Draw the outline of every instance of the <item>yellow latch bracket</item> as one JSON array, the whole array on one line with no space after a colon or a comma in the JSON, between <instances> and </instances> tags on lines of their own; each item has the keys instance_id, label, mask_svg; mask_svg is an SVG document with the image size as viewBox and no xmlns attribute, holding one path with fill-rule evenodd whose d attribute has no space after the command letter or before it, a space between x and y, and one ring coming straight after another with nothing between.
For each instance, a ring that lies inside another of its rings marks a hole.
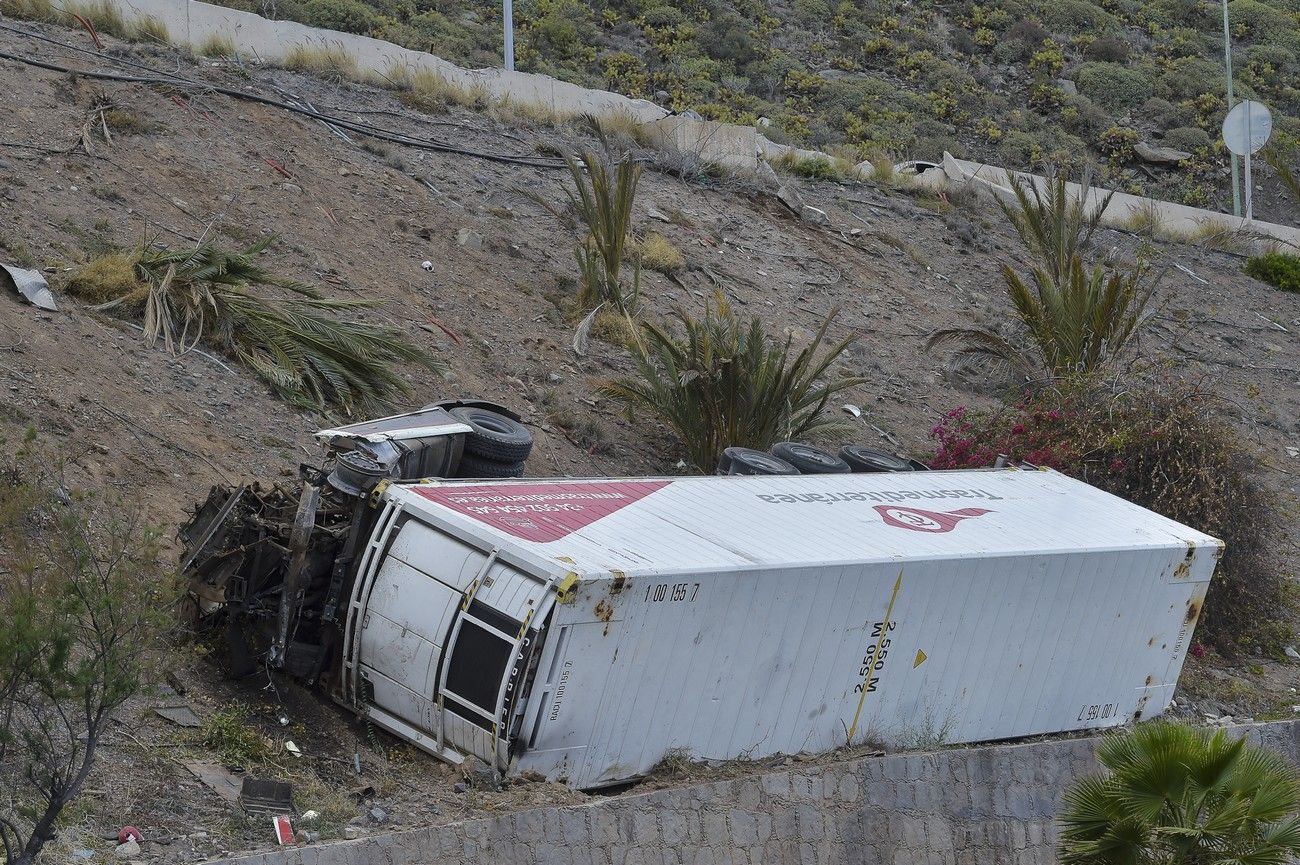
<instances>
[{"instance_id":1,"label":"yellow latch bracket","mask_svg":"<svg viewBox=\"0 0 1300 865\"><path fill-rule=\"evenodd\" d=\"M556 594L557 602L563 604L569 604L574 602L576 598L576 592L579 578L577 573L571 571L556 585Z\"/></svg>"}]
</instances>

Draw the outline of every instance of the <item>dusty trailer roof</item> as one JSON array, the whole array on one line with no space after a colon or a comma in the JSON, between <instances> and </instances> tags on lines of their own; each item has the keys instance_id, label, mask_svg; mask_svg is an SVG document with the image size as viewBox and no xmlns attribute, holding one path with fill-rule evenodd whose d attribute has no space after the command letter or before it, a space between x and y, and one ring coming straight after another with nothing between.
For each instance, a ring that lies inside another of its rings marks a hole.
<instances>
[{"instance_id":1,"label":"dusty trailer roof","mask_svg":"<svg viewBox=\"0 0 1300 865\"><path fill-rule=\"evenodd\" d=\"M389 487L386 495L439 526L489 547L506 547L586 576L620 570L628 574L680 573L857 562L925 560L1106 549L1119 550L1220 544L1216 539L1054 471L1009 469L836 475L484 481L442 481Z\"/></svg>"}]
</instances>

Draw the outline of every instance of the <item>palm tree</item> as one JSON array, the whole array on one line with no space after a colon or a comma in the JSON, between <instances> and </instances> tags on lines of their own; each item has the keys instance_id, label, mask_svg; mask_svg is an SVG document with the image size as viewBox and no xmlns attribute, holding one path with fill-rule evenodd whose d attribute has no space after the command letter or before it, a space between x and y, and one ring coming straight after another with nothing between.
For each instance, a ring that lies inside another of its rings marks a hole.
<instances>
[{"instance_id":1,"label":"palm tree","mask_svg":"<svg viewBox=\"0 0 1300 865\"><path fill-rule=\"evenodd\" d=\"M713 471L722 450L733 445L764 449L781 440L795 440L842 429L844 424L824 413L831 396L864 380L856 377L828 377L829 369L854 339L853 335L829 344L826 334L837 313L833 311L825 318L807 346L795 354L790 336L779 342L767 333L758 317L746 323L735 316L720 294L701 320L679 309L676 313L685 333L681 338L659 324L644 322L645 345L633 350L637 376L606 382L600 390L632 409L642 409L664 421L686 447L689 461L702 472Z\"/></svg>"},{"instance_id":2,"label":"palm tree","mask_svg":"<svg viewBox=\"0 0 1300 865\"><path fill-rule=\"evenodd\" d=\"M1163 720L1108 738L1099 748L1098 759L1108 773L1079 780L1066 794L1061 819L1060 862L1064 865L1287 865L1300 855L1300 783L1294 769L1275 753L1249 744L1245 738L1229 739L1224 729L1213 732Z\"/></svg>"},{"instance_id":3,"label":"palm tree","mask_svg":"<svg viewBox=\"0 0 1300 865\"><path fill-rule=\"evenodd\" d=\"M929 337L928 348L956 343L956 356L980 356L1011 364L1032 379L1044 371L1055 379L1091 372L1121 354L1147 321L1147 310L1158 282L1143 262L1125 270L1108 270L1100 265L1087 266L1083 257L1112 194L1107 194L1090 209L1086 203L1089 191L1088 178L1084 177L1079 195L1070 194L1064 174L1048 178L1045 187L1018 182L1014 185L1015 201L998 203L1035 261L1027 280L1005 263L1002 269L1009 299L1028 332L1028 345L1018 345L987 329L962 328L939 330Z\"/></svg>"}]
</instances>

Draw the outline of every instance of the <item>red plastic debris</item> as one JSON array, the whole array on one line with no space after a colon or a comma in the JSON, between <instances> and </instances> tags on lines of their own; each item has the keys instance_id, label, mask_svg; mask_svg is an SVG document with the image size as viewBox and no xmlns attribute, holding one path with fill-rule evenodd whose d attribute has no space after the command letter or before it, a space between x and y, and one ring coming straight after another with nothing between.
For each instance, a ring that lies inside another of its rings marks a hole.
<instances>
[{"instance_id":1,"label":"red plastic debris","mask_svg":"<svg viewBox=\"0 0 1300 865\"><path fill-rule=\"evenodd\" d=\"M273 818L273 825L277 841L281 846L288 845L295 843L294 833L288 816L282 815L278 815Z\"/></svg>"},{"instance_id":2,"label":"red plastic debris","mask_svg":"<svg viewBox=\"0 0 1300 865\"><path fill-rule=\"evenodd\" d=\"M142 833L136 827L127 825L120 830L118 836L118 843L123 844L133 840L137 842L143 840Z\"/></svg>"}]
</instances>

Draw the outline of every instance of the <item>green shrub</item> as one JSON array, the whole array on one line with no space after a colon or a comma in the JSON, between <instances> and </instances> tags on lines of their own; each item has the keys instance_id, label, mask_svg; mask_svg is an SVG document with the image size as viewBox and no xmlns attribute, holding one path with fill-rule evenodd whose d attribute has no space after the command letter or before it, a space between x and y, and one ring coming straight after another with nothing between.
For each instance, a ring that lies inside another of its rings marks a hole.
<instances>
[{"instance_id":1,"label":"green shrub","mask_svg":"<svg viewBox=\"0 0 1300 865\"><path fill-rule=\"evenodd\" d=\"M1140 73L1115 63L1089 62L1080 67L1075 79L1079 92L1093 101L1113 112L1122 112L1137 106L1152 95L1152 86L1150 81Z\"/></svg>"},{"instance_id":2,"label":"green shrub","mask_svg":"<svg viewBox=\"0 0 1300 865\"><path fill-rule=\"evenodd\" d=\"M1138 138L1137 132L1130 128L1115 126L1103 131L1098 138L1097 147L1099 151L1110 159L1113 164L1122 164L1132 159Z\"/></svg>"},{"instance_id":3,"label":"green shrub","mask_svg":"<svg viewBox=\"0 0 1300 865\"><path fill-rule=\"evenodd\" d=\"M1172 102L1195 98L1204 93L1220 94L1224 91L1226 82L1221 57L1217 62L1200 57L1184 57L1173 61L1172 66L1156 78L1155 91L1156 95Z\"/></svg>"},{"instance_id":4,"label":"green shrub","mask_svg":"<svg viewBox=\"0 0 1300 865\"><path fill-rule=\"evenodd\" d=\"M1089 61L1127 63L1131 53L1129 45L1122 37L1104 36L1092 42L1084 51L1084 55Z\"/></svg>"},{"instance_id":5,"label":"green shrub","mask_svg":"<svg viewBox=\"0 0 1300 865\"><path fill-rule=\"evenodd\" d=\"M1300 256L1287 253L1272 252L1249 258L1244 269L1247 275L1286 291L1293 292L1300 292Z\"/></svg>"},{"instance_id":6,"label":"green shrub","mask_svg":"<svg viewBox=\"0 0 1300 865\"><path fill-rule=\"evenodd\" d=\"M1140 116L1157 128L1167 129L1180 125L1191 116L1187 111L1160 97L1154 97L1145 101L1139 109Z\"/></svg>"},{"instance_id":7,"label":"green shrub","mask_svg":"<svg viewBox=\"0 0 1300 865\"><path fill-rule=\"evenodd\" d=\"M1104 739L1096 754L1106 774L1081 778L1066 793L1061 815L1060 862L1064 865L1116 865L1120 863L1161 863L1165 865L1197 865L1211 862L1232 865L1294 862L1300 854L1300 779L1284 758L1240 736L1230 739L1226 730L1202 730L1171 721L1159 721Z\"/></svg>"},{"instance_id":8,"label":"green shrub","mask_svg":"<svg viewBox=\"0 0 1300 865\"><path fill-rule=\"evenodd\" d=\"M1228 7L1230 23L1237 38L1243 41L1281 46L1295 52L1300 51L1300 29L1294 16L1258 0L1230 0Z\"/></svg>"},{"instance_id":9,"label":"green shrub","mask_svg":"<svg viewBox=\"0 0 1300 865\"><path fill-rule=\"evenodd\" d=\"M1198 636L1229 651L1242 636L1254 634L1292 616L1285 599L1285 578L1270 564L1264 548L1280 517L1271 496L1256 480L1254 456L1242 448L1242 438L1226 420L1235 409L1206 392L1177 381L1126 383L1105 389L1085 379L1037 391L1014 406L985 413L955 409L932 431L939 448L929 463L935 468L988 467L998 454L1058 470L1225 541L1225 551L1209 588Z\"/></svg>"},{"instance_id":10,"label":"green shrub","mask_svg":"<svg viewBox=\"0 0 1300 865\"><path fill-rule=\"evenodd\" d=\"M1164 135L1163 142L1165 146L1195 154L1200 150L1210 147L1211 139L1208 133L1201 129L1193 127L1179 127L1171 130Z\"/></svg>"},{"instance_id":11,"label":"green shrub","mask_svg":"<svg viewBox=\"0 0 1300 865\"><path fill-rule=\"evenodd\" d=\"M381 24L379 16L370 6L356 0L305 0L301 8L306 22L314 26L356 34L367 35Z\"/></svg>"},{"instance_id":12,"label":"green shrub","mask_svg":"<svg viewBox=\"0 0 1300 865\"><path fill-rule=\"evenodd\" d=\"M633 410L643 410L664 421L686 448L688 461L701 472L712 472L724 448L738 446L766 449L776 442L842 430L844 423L824 412L834 394L861 383L862 379L827 376L831 366L854 339L853 335L827 346L826 335L836 313L828 315L805 348L792 356L792 338L780 342L769 335L758 317L743 323L719 295L701 320L679 309L676 314L685 332L680 338L661 325L644 323L646 348L633 350L637 376L604 383L602 392Z\"/></svg>"},{"instance_id":13,"label":"green shrub","mask_svg":"<svg viewBox=\"0 0 1300 865\"><path fill-rule=\"evenodd\" d=\"M1122 31L1122 24L1116 17L1103 9L1099 4L1082 0L1046 0L1038 5L1044 24L1054 32L1070 35L1083 33L1094 34L1117 33Z\"/></svg>"},{"instance_id":14,"label":"green shrub","mask_svg":"<svg viewBox=\"0 0 1300 865\"><path fill-rule=\"evenodd\" d=\"M1093 140L1107 129L1114 125L1113 119L1105 110L1084 96L1067 94L1062 99L1059 115L1063 126L1067 131L1084 139Z\"/></svg>"}]
</instances>

